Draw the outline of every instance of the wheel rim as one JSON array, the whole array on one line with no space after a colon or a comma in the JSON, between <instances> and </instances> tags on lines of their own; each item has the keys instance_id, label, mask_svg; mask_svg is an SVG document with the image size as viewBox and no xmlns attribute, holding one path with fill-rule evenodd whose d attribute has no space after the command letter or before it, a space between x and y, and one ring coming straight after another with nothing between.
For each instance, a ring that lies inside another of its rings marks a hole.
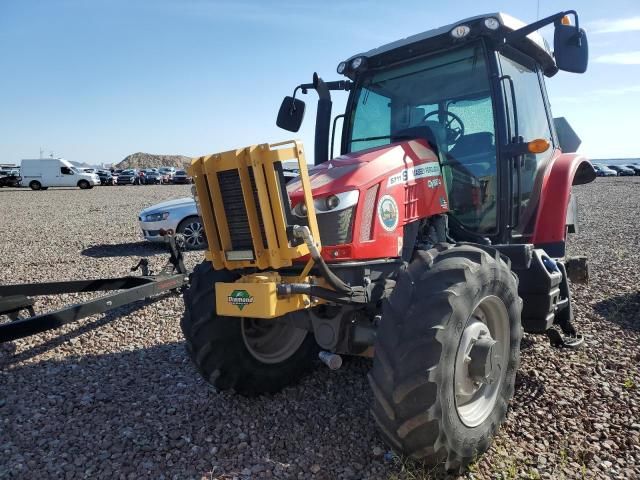
<instances>
[{"instance_id":1,"label":"wheel rim","mask_svg":"<svg viewBox=\"0 0 640 480\"><path fill-rule=\"evenodd\" d=\"M183 233L185 239L185 243L192 248L199 247L203 245L205 241L204 236L204 232L202 224L194 221L194 222L187 224L184 228L182 233Z\"/></svg>"},{"instance_id":2,"label":"wheel rim","mask_svg":"<svg viewBox=\"0 0 640 480\"><path fill-rule=\"evenodd\" d=\"M498 297L488 296L481 300L468 320L459 342L455 363L454 388L456 411L462 423L469 427L477 427L488 417L495 407L504 378L509 357L510 337L509 315L504 304Z\"/></svg>"},{"instance_id":3,"label":"wheel rim","mask_svg":"<svg viewBox=\"0 0 640 480\"><path fill-rule=\"evenodd\" d=\"M246 347L253 357L263 363L272 364L283 362L289 358L295 353L305 340L307 334L306 330L297 328L286 322L281 322L277 320L264 320L248 318L242 318L241 323L242 336Z\"/></svg>"}]
</instances>

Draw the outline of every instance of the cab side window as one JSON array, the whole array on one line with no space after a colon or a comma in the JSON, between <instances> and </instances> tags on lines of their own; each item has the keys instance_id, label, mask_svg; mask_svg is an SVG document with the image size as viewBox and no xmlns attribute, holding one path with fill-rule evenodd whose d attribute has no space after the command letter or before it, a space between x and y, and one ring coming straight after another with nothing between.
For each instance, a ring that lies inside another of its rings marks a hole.
<instances>
[{"instance_id":1,"label":"cab side window","mask_svg":"<svg viewBox=\"0 0 640 480\"><path fill-rule=\"evenodd\" d=\"M512 80L515 93L519 134L525 142L537 139L546 139L552 146L554 142L547 112L539 73L535 67L530 68L502 55L498 55L503 75L509 76ZM529 233L539 200L538 198L545 167L553 154L553 148L549 148L546 152L535 154L529 153L524 156L521 166L519 185L520 192L518 196L518 180L515 171L513 181L514 202L520 204L516 206L518 213L518 224L516 232L525 234ZM515 120L509 82L503 82L504 92L509 122L511 129L510 135L514 135Z\"/></svg>"},{"instance_id":2,"label":"cab side window","mask_svg":"<svg viewBox=\"0 0 640 480\"><path fill-rule=\"evenodd\" d=\"M73 175L73 172L69 167L63 166L61 167L60 168L61 174L66 175Z\"/></svg>"}]
</instances>

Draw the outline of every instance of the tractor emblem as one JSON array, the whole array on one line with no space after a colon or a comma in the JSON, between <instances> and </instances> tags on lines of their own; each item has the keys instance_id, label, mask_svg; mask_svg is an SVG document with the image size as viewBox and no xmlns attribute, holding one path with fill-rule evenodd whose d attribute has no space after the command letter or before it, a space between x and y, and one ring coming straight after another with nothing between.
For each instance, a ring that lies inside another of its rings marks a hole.
<instances>
[{"instance_id":1,"label":"tractor emblem","mask_svg":"<svg viewBox=\"0 0 640 480\"><path fill-rule=\"evenodd\" d=\"M379 203L378 216L380 221L384 229L388 231L394 231L398 224L398 207L393 197L389 195L384 195Z\"/></svg>"},{"instance_id":2,"label":"tractor emblem","mask_svg":"<svg viewBox=\"0 0 640 480\"><path fill-rule=\"evenodd\" d=\"M228 297L228 303L235 305L241 310L247 305L253 303L254 297L250 295L248 291L244 290L234 290Z\"/></svg>"}]
</instances>

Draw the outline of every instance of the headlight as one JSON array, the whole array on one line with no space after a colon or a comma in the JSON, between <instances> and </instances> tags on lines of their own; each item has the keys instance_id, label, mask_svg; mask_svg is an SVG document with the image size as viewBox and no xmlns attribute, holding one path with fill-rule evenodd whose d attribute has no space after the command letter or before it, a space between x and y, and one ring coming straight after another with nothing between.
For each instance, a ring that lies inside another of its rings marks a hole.
<instances>
[{"instance_id":1,"label":"headlight","mask_svg":"<svg viewBox=\"0 0 640 480\"><path fill-rule=\"evenodd\" d=\"M147 214L145 217L145 221L148 222L153 222L165 220L169 217L169 212L161 212L157 213Z\"/></svg>"},{"instance_id":2,"label":"headlight","mask_svg":"<svg viewBox=\"0 0 640 480\"><path fill-rule=\"evenodd\" d=\"M459 39L466 37L470 32L470 27L466 25L458 25L452 29L450 33L454 38Z\"/></svg>"},{"instance_id":3,"label":"headlight","mask_svg":"<svg viewBox=\"0 0 640 480\"><path fill-rule=\"evenodd\" d=\"M337 67L337 73L342 75L345 71L347 66L346 62L340 62Z\"/></svg>"},{"instance_id":4,"label":"headlight","mask_svg":"<svg viewBox=\"0 0 640 480\"><path fill-rule=\"evenodd\" d=\"M485 27L491 30L496 30L500 27L500 23L497 18L491 17L489 17L484 20L484 23Z\"/></svg>"},{"instance_id":5,"label":"headlight","mask_svg":"<svg viewBox=\"0 0 640 480\"><path fill-rule=\"evenodd\" d=\"M357 70L365 67L366 65L366 61L365 57L355 57L351 62L351 67L353 70Z\"/></svg>"},{"instance_id":6,"label":"headlight","mask_svg":"<svg viewBox=\"0 0 640 480\"><path fill-rule=\"evenodd\" d=\"M314 206L317 214L321 214L344 210L357 204L359 196L359 190L354 190L337 194L333 194L323 197L314 198ZM307 217L307 209L304 202L300 202L293 209L294 216L303 217Z\"/></svg>"}]
</instances>

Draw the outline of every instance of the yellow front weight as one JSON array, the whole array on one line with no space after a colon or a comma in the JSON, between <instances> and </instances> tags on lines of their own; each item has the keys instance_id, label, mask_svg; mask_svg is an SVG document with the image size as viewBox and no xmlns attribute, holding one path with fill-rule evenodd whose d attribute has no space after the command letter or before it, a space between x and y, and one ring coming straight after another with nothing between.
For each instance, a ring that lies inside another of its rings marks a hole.
<instances>
[{"instance_id":1,"label":"yellow front weight","mask_svg":"<svg viewBox=\"0 0 640 480\"><path fill-rule=\"evenodd\" d=\"M225 316L258 318L269 319L275 318L291 312L308 308L311 304L309 296L301 294L294 294L281 297L277 295L277 282L271 281L264 277L264 281L246 281L242 279L234 283L227 283L219 282L215 284L216 308L218 315Z\"/></svg>"}]
</instances>

